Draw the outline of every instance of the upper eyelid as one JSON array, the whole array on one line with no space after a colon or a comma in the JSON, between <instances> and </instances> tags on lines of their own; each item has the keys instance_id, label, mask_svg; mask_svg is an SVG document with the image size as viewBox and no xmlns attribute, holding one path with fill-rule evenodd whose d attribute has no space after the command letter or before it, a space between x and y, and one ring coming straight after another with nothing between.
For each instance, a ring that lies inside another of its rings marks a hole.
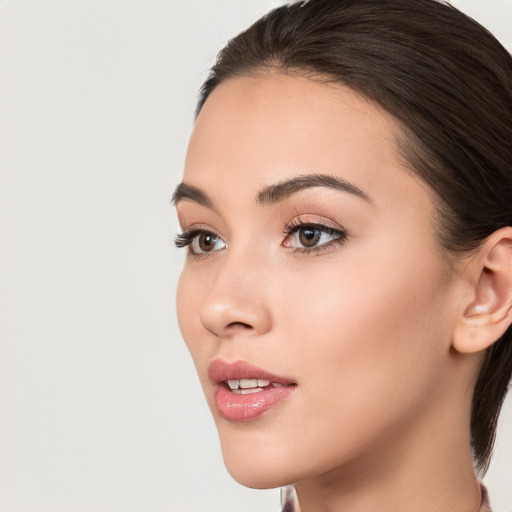
<instances>
[{"instance_id":1,"label":"upper eyelid","mask_svg":"<svg viewBox=\"0 0 512 512\"><path fill-rule=\"evenodd\" d=\"M325 224L319 223L312 223L304 223L293 225L288 225L283 233L286 237L285 240L294 235L299 231L304 228L313 228L318 229L323 232L331 235L334 234L339 234L338 238L348 238L348 233L344 228L338 227L335 228Z\"/></svg>"},{"instance_id":2,"label":"upper eyelid","mask_svg":"<svg viewBox=\"0 0 512 512\"><path fill-rule=\"evenodd\" d=\"M294 223L292 220L285 228L299 229L302 227L315 227L328 229L333 230L342 230L341 226L335 227L325 223L317 221L302 221Z\"/></svg>"},{"instance_id":3,"label":"upper eyelid","mask_svg":"<svg viewBox=\"0 0 512 512\"><path fill-rule=\"evenodd\" d=\"M224 240L224 238L220 231L206 224L200 223L192 223L191 225L186 227L180 226L181 230L182 230L182 234L187 234L195 232L205 232L213 234Z\"/></svg>"},{"instance_id":4,"label":"upper eyelid","mask_svg":"<svg viewBox=\"0 0 512 512\"><path fill-rule=\"evenodd\" d=\"M337 228L336 229L320 224L303 224L291 229L282 243L282 246L295 253L299 253L313 255L321 255L332 251L336 249L336 246L340 246L345 244L349 237L348 233L345 230ZM290 242L290 238L295 236L304 226L309 226L317 228L333 237L332 239L320 244L309 247L305 246L301 247L300 246L286 245Z\"/></svg>"},{"instance_id":5,"label":"upper eyelid","mask_svg":"<svg viewBox=\"0 0 512 512\"><path fill-rule=\"evenodd\" d=\"M348 234L348 230L342 224L324 218L320 219L307 219L303 218L307 215L302 214L294 218L287 223L285 227L283 232L286 233L291 229L299 229L304 226L309 226L321 228L324 228L328 230L339 231L337 232Z\"/></svg>"},{"instance_id":6,"label":"upper eyelid","mask_svg":"<svg viewBox=\"0 0 512 512\"><path fill-rule=\"evenodd\" d=\"M346 228L338 223L334 223L333 221L322 220L304 219L304 214L296 217L287 222L282 233L285 239L299 230L304 227L315 227L326 232L334 233L335 232L341 234L339 236L348 237L348 233ZM202 233L209 233L216 236L226 244L228 244L224 236L219 231L208 225L200 223L196 224L193 223L189 226L184 227L180 226L183 231L177 235L175 239L176 245L179 238L190 237L195 237Z\"/></svg>"},{"instance_id":7,"label":"upper eyelid","mask_svg":"<svg viewBox=\"0 0 512 512\"><path fill-rule=\"evenodd\" d=\"M189 255L196 257L204 257L215 253L218 251L196 252L192 249L194 239L198 236L205 233L213 235L224 243L224 247L222 249L226 248L227 244L225 240L212 230L200 228L182 228L182 232L177 234L174 240L175 246L179 248L187 248Z\"/></svg>"},{"instance_id":8,"label":"upper eyelid","mask_svg":"<svg viewBox=\"0 0 512 512\"><path fill-rule=\"evenodd\" d=\"M220 239L225 242L223 238L218 235L214 230L200 227L189 227L185 228L181 227L182 231L175 236L174 243L177 247L182 247L189 246L194 238L202 233L206 233L214 235Z\"/></svg>"},{"instance_id":9,"label":"upper eyelid","mask_svg":"<svg viewBox=\"0 0 512 512\"><path fill-rule=\"evenodd\" d=\"M302 216L298 216L286 223L283 230L283 234L289 234L290 230L297 230L302 227L311 226L344 233L347 233L347 229L338 223L330 222L323 220L308 220L302 219ZM186 227L180 226L182 235L205 232L213 234L226 241L224 236L220 232L220 231L208 225L198 223L200 224L192 224Z\"/></svg>"},{"instance_id":10,"label":"upper eyelid","mask_svg":"<svg viewBox=\"0 0 512 512\"><path fill-rule=\"evenodd\" d=\"M334 235L338 238L346 238L347 234L346 232L337 228L332 228L329 226L318 224L301 224L303 225L293 226L287 229L284 234L286 235L284 241L283 239L283 244L293 236L295 236L301 229L308 228L318 229L320 231L328 235ZM319 245L324 245L323 243Z\"/></svg>"}]
</instances>

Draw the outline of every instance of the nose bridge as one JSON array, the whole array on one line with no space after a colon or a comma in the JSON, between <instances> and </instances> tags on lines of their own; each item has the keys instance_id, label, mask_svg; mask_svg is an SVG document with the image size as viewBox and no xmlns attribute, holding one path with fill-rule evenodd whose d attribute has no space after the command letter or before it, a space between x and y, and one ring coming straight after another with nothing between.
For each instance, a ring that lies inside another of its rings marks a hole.
<instances>
[{"instance_id":1,"label":"nose bridge","mask_svg":"<svg viewBox=\"0 0 512 512\"><path fill-rule=\"evenodd\" d=\"M250 244L240 243L226 250L211 282L211 286L202 305L200 314L202 324L206 329L219 336L228 336L242 332L247 335L261 335L270 329L272 321L268 301L268 280L265 274L265 269L269 263L265 255L255 247Z\"/></svg>"}]
</instances>

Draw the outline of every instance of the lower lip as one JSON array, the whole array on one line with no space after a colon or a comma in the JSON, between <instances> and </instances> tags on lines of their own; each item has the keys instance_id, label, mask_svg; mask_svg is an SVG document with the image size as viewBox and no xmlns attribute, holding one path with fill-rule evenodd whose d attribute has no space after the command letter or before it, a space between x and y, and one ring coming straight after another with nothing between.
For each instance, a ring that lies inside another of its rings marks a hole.
<instances>
[{"instance_id":1,"label":"lower lip","mask_svg":"<svg viewBox=\"0 0 512 512\"><path fill-rule=\"evenodd\" d=\"M226 388L222 385L218 385L215 393L215 397L218 409L223 417L228 420L237 422L253 420L258 417L289 396L294 390L296 386L286 386L282 387L265 389L260 392L242 395L234 393Z\"/></svg>"}]
</instances>

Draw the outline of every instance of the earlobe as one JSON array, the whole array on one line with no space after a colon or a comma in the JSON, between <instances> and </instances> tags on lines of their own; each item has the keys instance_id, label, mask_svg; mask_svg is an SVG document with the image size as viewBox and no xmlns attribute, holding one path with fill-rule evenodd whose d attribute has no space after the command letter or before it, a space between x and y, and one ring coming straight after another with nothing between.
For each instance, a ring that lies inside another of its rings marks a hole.
<instances>
[{"instance_id":1,"label":"earlobe","mask_svg":"<svg viewBox=\"0 0 512 512\"><path fill-rule=\"evenodd\" d=\"M472 278L471 297L458 321L453 338L453 348L461 353L472 353L481 351L486 349L501 337L512 323L512 227L505 227L491 234L478 250L470 266L470 271Z\"/></svg>"}]
</instances>

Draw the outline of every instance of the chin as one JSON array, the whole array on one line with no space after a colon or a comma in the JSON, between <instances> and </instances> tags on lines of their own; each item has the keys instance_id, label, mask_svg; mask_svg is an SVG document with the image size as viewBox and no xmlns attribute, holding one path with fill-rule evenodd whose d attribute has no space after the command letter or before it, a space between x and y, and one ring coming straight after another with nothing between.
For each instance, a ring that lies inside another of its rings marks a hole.
<instances>
[{"instance_id":1,"label":"chin","mask_svg":"<svg viewBox=\"0 0 512 512\"><path fill-rule=\"evenodd\" d=\"M256 489L271 489L280 487L295 482L290 474L288 479L286 474L271 467L264 467L248 462L241 464L235 464L228 460L224 459L227 470L234 480L246 487Z\"/></svg>"},{"instance_id":2,"label":"chin","mask_svg":"<svg viewBox=\"0 0 512 512\"><path fill-rule=\"evenodd\" d=\"M289 468L296 468L297 464L287 456L285 450L277 448L271 443L265 443L263 438L261 443L255 442L237 442L233 439L223 440L221 435L221 445L225 466L232 477L243 486L256 489L268 489L280 487L294 482L297 475L291 472Z\"/></svg>"}]
</instances>

